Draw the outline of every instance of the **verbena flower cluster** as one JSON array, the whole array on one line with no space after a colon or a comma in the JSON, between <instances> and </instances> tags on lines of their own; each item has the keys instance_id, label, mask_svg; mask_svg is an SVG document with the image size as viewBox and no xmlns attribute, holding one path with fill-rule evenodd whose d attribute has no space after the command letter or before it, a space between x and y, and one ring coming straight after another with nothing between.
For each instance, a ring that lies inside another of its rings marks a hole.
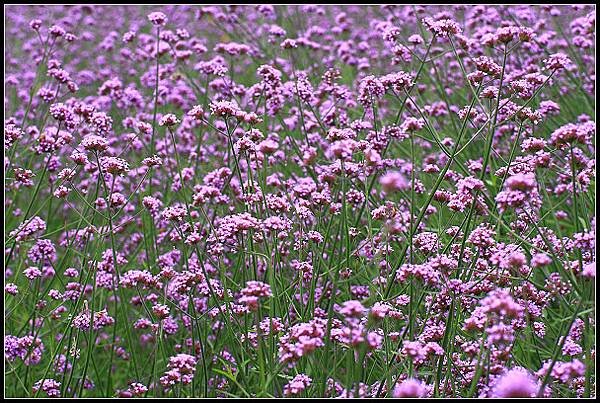
<instances>
[{"instance_id":1,"label":"verbena flower cluster","mask_svg":"<svg viewBox=\"0 0 600 403\"><path fill-rule=\"evenodd\" d=\"M595 397L595 6L245 5L93 5L5 6L4 237L5 289L5 395L12 397L418 397L422 398Z\"/></svg>"}]
</instances>

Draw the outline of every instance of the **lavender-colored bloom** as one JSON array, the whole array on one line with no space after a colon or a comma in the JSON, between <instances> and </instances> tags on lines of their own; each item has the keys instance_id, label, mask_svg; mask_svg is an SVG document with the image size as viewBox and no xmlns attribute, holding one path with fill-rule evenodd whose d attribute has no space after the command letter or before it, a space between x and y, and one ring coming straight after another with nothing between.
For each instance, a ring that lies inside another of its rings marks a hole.
<instances>
[{"instance_id":1,"label":"lavender-colored bloom","mask_svg":"<svg viewBox=\"0 0 600 403\"><path fill-rule=\"evenodd\" d=\"M538 384L534 378L527 370L520 368L514 368L503 374L496 382L493 391L493 397L514 398L520 397L524 398L536 396L539 388Z\"/></svg>"},{"instance_id":2,"label":"lavender-colored bloom","mask_svg":"<svg viewBox=\"0 0 600 403\"><path fill-rule=\"evenodd\" d=\"M392 396L395 398L417 398L424 397L427 392L426 388L422 382L416 379L410 378L398 384L394 389Z\"/></svg>"}]
</instances>

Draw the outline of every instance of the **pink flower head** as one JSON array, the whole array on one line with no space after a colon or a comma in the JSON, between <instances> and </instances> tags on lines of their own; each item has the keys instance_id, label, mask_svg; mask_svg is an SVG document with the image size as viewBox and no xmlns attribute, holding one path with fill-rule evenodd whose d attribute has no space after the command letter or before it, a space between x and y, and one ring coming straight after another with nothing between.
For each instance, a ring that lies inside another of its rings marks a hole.
<instances>
[{"instance_id":1,"label":"pink flower head","mask_svg":"<svg viewBox=\"0 0 600 403\"><path fill-rule=\"evenodd\" d=\"M287 396L297 395L303 392L306 388L310 386L312 382L311 378L303 374L298 374L287 384L284 387L283 394Z\"/></svg>"},{"instance_id":2,"label":"pink flower head","mask_svg":"<svg viewBox=\"0 0 600 403\"><path fill-rule=\"evenodd\" d=\"M148 14L147 18L153 25L158 26L163 26L167 23L168 19L166 15L164 13L160 12L153 12L149 14Z\"/></svg>"},{"instance_id":3,"label":"pink flower head","mask_svg":"<svg viewBox=\"0 0 600 403\"><path fill-rule=\"evenodd\" d=\"M499 378L495 384L492 393L494 397L514 398L519 397L535 397L539 388L537 383L533 376L526 370L521 368L515 368L508 371Z\"/></svg>"},{"instance_id":4,"label":"pink flower head","mask_svg":"<svg viewBox=\"0 0 600 403\"><path fill-rule=\"evenodd\" d=\"M544 60L545 68L549 70L558 70L567 69L569 70L574 67L573 63L567 55L563 53L556 53L549 56L548 59Z\"/></svg>"},{"instance_id":5,"label":"pink flower head","mask_svg":"<svg viewBox=\"0 0 600 403\"><path fill-rule=\"evenodd\" d=\"M410 190L410 183L402 173L395 171L389 172L380 178L380 183L383 189L387 193L391 193L395 191L404 190Z\"/></svg>"},{"instance_id":6,"label":"pink flower head","mask_svg":"<svg viewBox=\"0 0 600 403\"><path fill-rule=\"evenodd\" d=\"M404 397L409 398L414 398L425 397L427 390L425 386L422 382L414 378L410 378L406 380L395 386L392 396L395 398L400 398Z\"/></svg>"},{"instance_id":7,"label":"pink flower head","mask_svg":"<svg viewBox=\"0 0 600 403\"><path fill-rule=\"evenodd\" d=\"M366 309L359 301L353 300L343 302L342 307L339 312L343 315L347 317L351 317L358 318L362 317L366 311Z\"/></svg>"}]
</instances>

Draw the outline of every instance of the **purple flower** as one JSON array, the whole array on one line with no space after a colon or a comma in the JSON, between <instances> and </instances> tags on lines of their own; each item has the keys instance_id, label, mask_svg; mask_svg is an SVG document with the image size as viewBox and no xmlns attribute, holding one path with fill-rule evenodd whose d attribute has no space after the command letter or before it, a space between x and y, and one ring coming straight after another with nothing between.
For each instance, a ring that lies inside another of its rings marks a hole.
<instances>
[{"instance_id":1,"label":"purple flower","mask_svg":"<svg viewBox=\"0 0 600 403\"><path fill-rule=\"evenodd\" d=\"M537 382L531 374L526 370L522 368L514 368L504 373L496 382L492 394L495 397L513 398L520 397L535 397L539 388Z\"/></svg>"},{"instance_id":2,"label":"purple flower","mask_svg":"<svg viewBox=\"0 0 600 403\"><path fill-rule=\"evenodd\" d=\"M148 14L147 18L153 25L158 26L163 26L167 23L168 19L166 15L164 13L160 12L153 12L149 14Z\"/></svg>"},{"instance_id":3,"label":"purple flower","mask_svg":"<svg viewBox=\"0 0 600 403\"><path fill-rule=\"evenodd\" d=\"M401 398L405 397L410 398L416 398L425 397L427 391L424 384L420 381L413 378L409 378L396 385L392 394L393 398Z\"/></svg>"}]
</instances>

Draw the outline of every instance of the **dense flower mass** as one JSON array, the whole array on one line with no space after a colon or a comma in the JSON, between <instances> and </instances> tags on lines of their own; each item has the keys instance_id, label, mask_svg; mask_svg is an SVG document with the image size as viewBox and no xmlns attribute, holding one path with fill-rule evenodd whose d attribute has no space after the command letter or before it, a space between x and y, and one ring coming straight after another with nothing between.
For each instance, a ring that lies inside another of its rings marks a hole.
<instances>
[{"instance_id":1,"label":"dense flower mass","mask_svg":"<svg viewBox=\"0 0 600 403\"><path fill-rule=\"evenodd\" d=\"M10 5L5 7L4 235L5 291L5 397L112 398L238 398L472 398L595 397L595 11L595 5Z\"/></svg>"}]
</instances>

